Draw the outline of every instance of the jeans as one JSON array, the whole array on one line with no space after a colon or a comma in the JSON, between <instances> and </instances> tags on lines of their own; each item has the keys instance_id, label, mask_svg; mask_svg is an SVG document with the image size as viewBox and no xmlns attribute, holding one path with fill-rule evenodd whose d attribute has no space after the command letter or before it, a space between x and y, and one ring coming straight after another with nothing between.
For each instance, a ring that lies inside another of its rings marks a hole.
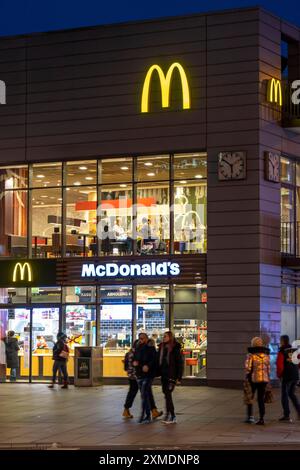
<instances>
[{"instance_id":1,"label":"jeans","mask_svg":"<svg viewBox=\"0 0 300 470\"><path fill-rule=\"evenodd\" d=\"M251 386L253 395L253 398L257 389L257 398L259 410L260 419L263 419L265 414L265 405L264 401L265 391L267 383L265 382L259 382L257 383L251 382ZM249 404L251 405L248 405L248 417L252 416L253 414L253 405Z\"/></svg>"},{"instance_id":2,"label":"jeans","mask_svg":"<svg viewBox=\"0 0 300 470\"><path fill-rule=\"evenodd\" d=\"M152 378L146 377L144 378L140 378L137 380L139 389L141 393L142 405L142 410L141 417L142 419L146 418L146 419L150 418L151 407L150 400L151 392Z\"/></svg>"},{"instance_id":3,"label":"jeans","mask_svg":"<svg viewBox=\"0 0 300 470\"><path fill-rule=\"evenodd\" d=\"M139 388L137 380L131 379L129 379L129 389L125 402L124 407L128 409L130 409L132 406L137 393ZM156 409L156 406L151 386L149 391L149 395L150 405L151 410ZM152 381L151 384L152 385Z\"/></svg>"},{"instance_id":4,"label":"jeans","mask_svg":"<svg viewBox=\"0 0 300 470\"><path fill-rule=\"evenodd\" d=\"M67 363L68 362L64 361L55 360L53 366L53 377L52 382L55 383L56 379L56 375L58 370L60 370L62 375L63 375L64 381L66 383L68 382Z\"/></svg>"},{"instance_id":5,"label":"jeans","mask_svg":"<svg viewBox=\"0 0 300 470\"><path fill-rule=\"evenodd\" d=\"M174 386L170 388L170 383L168 378L166 378L162 377L161 382L162 380L162 390L165 396L166 407L166 411L167 415L171 415L171 417L175 417L174 403L173 405L172 393L174 389Z\"/></svg>"},{"instance_id":6,"label":"jeans","mask_svg":"<svg viewBox=\"0 0 300 470\"><path fill-rule=\"evenodd\" d=\"M291 400L298 414L299 416L300 414L300 407L299 402L295 393L295 389L297 384L297 381L286 381L282 380L281 385L281 401L285 417L290 417L289 399Z\"/></svg>"},{"instance_id":7,"label":"jeans","mask_svg":"<svg viewBox=\"0 0 300 470\"><path fill-rule=\"evenodd\" d=\"M17 368L11 368L10 373L10 382L16 382L17 374Z\"/></svg>"}]
</instances>

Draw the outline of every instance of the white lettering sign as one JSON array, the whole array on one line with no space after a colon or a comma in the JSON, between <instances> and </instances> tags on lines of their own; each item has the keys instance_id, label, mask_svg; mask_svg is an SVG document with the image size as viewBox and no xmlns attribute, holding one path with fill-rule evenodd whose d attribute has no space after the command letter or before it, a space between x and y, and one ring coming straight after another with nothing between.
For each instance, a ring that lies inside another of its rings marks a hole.
<instances>
[{"instance_id":1,"label":"white lettering sign","mask_svg":"<svg viewBox=\"0 0 300 470\"><path fill-rule=\"evenodd\" d=\"M139 264L123 264L119 265L116 263L109 263L96 265L92 263L82 265L81 277L129 277L152 276L176 276L180 274L180 266L178 263L169 261L164 261L160 262L154 262Z\"/></svg>"},{"instance_id":2,"label":"white lettering sign","mask_svg":"<svg viewBox=\"0 0 300 470\"><path fill-rule=\"evenodd\" d=\"M291 99L292 103L296 105L300 104L300 80L294 80L291 85L291 89L296 91L292 92Z\"/></svg>"},{"instance_id":3,"label":"white lettering sign","mask_svg":"<svg viewBox=\"0 0 300 470\"><path fill-rule=\"evenodd\" d=\"M6 85L4 81L0 80L0 104L6 104Z\"/></svg>"}]
</instances>

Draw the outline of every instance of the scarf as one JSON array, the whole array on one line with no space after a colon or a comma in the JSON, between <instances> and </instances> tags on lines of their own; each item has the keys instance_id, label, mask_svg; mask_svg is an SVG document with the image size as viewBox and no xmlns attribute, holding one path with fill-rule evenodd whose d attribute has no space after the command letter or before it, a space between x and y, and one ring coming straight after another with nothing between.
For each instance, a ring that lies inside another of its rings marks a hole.
<instances>
[{"instance_id":1,"label":"scarf","mask_svg":"<svg viewBox=\"0 0 300 470\"><path fill-rule=\"evenodd\" d=\"M165 344L163 342L162 345L160 349L160 353L159 362L160 366L162 365L164 350L166 348L168 349L167 354L167 363L169 366L170 362L170 354L174 347L175 343L175 341L171 342Z\"/></svg>"}]
</instances>

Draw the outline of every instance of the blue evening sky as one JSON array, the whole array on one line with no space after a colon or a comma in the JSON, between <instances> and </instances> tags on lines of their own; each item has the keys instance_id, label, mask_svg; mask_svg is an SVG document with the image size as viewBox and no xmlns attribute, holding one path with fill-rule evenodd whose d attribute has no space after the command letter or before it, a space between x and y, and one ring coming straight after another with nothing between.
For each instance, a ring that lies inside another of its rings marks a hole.
<instances>
[{"instance_id":1,"label":"blue evening sky","mask_svg":"<svg viewBox=\"0 0 300 470\"><path fill-rule=\"evenodd\" d=\"M0 0L0 36L20 34L34 32L49 31L59 29L70 28L152 18L217 10L222 9L251 6L258 4L293 23L300 25L300 0L262 0L258 2L254 0L165 0L113 0L109 1L97 0Z\"/></svg>"}]
</instances>

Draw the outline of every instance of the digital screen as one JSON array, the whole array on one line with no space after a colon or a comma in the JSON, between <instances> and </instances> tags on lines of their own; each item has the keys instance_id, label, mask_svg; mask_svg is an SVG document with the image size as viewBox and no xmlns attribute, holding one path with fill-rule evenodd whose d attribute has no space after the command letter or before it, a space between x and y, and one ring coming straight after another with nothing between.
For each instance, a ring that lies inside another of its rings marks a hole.
<instances>
[{"instance_id":1,"label":"digital screen","mask_svg":"<svg viewBox=\"0 0 300 470\"><path fill-rule=\"evenodd\" d=\"M103 305L101 308L101 320L131 320L132 318L132 305L130 304L112 304L108 305Z\"/></svg>"}]
</instances>

